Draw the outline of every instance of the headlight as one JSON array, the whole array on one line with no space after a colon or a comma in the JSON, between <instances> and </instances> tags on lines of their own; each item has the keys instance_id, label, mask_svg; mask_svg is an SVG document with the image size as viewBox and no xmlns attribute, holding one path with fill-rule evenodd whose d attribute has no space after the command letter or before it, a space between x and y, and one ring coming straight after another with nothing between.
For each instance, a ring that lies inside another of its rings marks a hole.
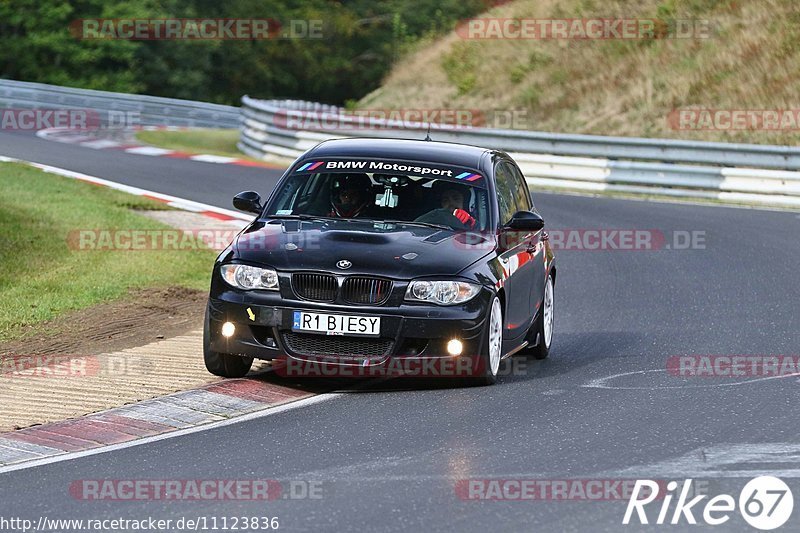
<instances>
[{"instance_id":1,"label":"headlight","mask_svg":"<svg viewBox=\"0 0 800 533\"><path fill-rule=\"evenodd\" d=\"M431 281L419 280L410 282L404 299L412 301L422 301L434 303L440 305L450 305L463 303L471 299L477 295L480 290L480 285L472 283L459 281Z\"/></svg>"},{"instance_id":2,"label":"headlight","mask_svg":"<svg viewBox=\"0 0 800 533\"><path fill-rule=\"evenodd\" d=\"M225 264L220 269L223 279L230 285L236 288L247 290L255 289L270 290L278 290L278 277L276 271L272 269L265 269L247 265L233 264Z\"/></svg>"}]
</instances>

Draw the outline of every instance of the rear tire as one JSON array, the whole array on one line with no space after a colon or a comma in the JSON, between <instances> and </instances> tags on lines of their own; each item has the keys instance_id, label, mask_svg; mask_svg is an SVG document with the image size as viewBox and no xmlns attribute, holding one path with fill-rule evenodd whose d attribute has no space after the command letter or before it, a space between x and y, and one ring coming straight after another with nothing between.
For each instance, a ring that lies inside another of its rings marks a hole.
<instances>
[{"instance_id":1,"label":"rear tire","mask_svg":"<svg viewBox=\"0 0 800 533\"><path fill-rule=\"evenodd\" d=\"M253 362L253 358L221 353L211 350L210 346L211 342L210 321L209 314L207 308L204 324L203 350L205 366L209 372L215 375L226 378L240 378L245 376L249 371Z\"/></svg>"},{"instance_id":2,"label":"rear tire","mask_svg":"<svg viewBox=\"0 0 800 533\"><path fill-rule=\"evenodd\" d=\"M537 345L531 349L530 354L537 360L542 360L548 357L552 343L554 324L554 285L552 275L549 275L546 282L544 294L540 309L541 311L537 320L534 330L539 341Z\"/></svg>"}]
</instances>

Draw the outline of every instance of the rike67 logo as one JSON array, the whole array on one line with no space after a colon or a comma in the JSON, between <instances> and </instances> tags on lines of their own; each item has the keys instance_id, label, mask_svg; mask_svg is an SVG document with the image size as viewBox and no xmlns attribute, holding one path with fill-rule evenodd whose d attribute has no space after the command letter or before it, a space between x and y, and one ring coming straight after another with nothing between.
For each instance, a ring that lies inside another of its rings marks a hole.
<instances>
[{"instance_id":1,"label":"rike67 logo","mask_svg":"<svg viewBox=\"0 0 800 533\"><path fill-rule=\"evenodd\" d=\"M704 502L708 495L704 494L691 496L693 491L691 478L680 484L674 480L667 483L665 492L659 490L664 485L651 480L636 480L622 523L628 525L634 517L642 524L689 524L696 525L698 516L707 524L713 526L725 524L737 509L737 501L733 496L726 494L717 495ZM793 495L788 485L780 479L772 476L761 476L749 481L740 492L738 499L738 512L749 525L760 530L772 530L782 526L789 520L793 510ZM659 508L657 518L652 523L652 512L649 518L645 507L654 502L658 502L653 507ZM670 508L675 495L678 501L670 514Z\"/></svg>"}]
</instances>

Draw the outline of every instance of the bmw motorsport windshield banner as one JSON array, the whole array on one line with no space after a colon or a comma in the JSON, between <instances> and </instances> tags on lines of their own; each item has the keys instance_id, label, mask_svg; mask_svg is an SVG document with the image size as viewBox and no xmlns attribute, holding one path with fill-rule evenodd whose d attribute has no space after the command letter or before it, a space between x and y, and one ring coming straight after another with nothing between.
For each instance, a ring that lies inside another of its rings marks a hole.
<instances>
[{"instance_id":1,"label":"bmw motorsport windshield banner","mask_svg":"<svg viewBox=\"0 0 800 533\"><path fill-rule=\"evenodd\" d=\"M363 172L410 175L423 177L440 178L448 178L476 185L482 185L484 180L481 174L463 168L434 165L427 163L400 161L370 160L316 160L301 164L294 173L314 172L343 173L356 171Z\"/></svg>"}]
</instances>

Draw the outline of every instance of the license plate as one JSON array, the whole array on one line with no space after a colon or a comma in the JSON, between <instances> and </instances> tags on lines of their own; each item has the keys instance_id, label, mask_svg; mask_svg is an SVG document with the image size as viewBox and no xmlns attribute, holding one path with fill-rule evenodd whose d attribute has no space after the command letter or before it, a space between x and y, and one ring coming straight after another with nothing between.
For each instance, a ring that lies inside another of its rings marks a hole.
<instances>
[{"instance_id":1,"label":"license plate","mask_svg":"<svg viewBox=\"0 0 800 533\"><path fill-rule=\"evenodd\" d=\"M315 313L294 311L292 330L329 335L345 335L380 336L380 317Z\"/></svg>"}]
</instances>

